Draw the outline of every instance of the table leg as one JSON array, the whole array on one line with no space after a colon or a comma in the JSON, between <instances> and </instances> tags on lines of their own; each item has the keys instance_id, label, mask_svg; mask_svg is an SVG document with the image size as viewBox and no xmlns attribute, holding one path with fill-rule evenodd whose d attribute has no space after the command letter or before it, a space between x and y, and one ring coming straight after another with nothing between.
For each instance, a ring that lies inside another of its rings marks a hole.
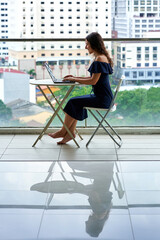
<instances>
[{"instance_id":1,"label":"table leg","mask_svg":"<svg viewBox=\"0 0 160 240\"><path fill-rule=\"evenodd\" d=\"M47 87L52 95L56 101L59 106L60 104L60 103L53 92L52 91L48 85ZM75 129L76 132L81 140L83 140L82 136L80 135L77 129ZM63 112L62 106L61 109ZM66 99L65 97L64 101Z\"/></svg>"},{"instance_id":2,"label":"table leg","mask_svg":"<svg viewBox=\"0 0 160 240\"><path fill-rule=\"evenodd\" d=\"M60 116L59 116L58 111L60 110L63 103L66 99L74 87L74 85L70 86L70 87L65 96L57 108L58 109L55 109L50 101L47 97L45 93L44 94L42 87L41 89L40 85L37 85L40 90L47 101L51 107L54 111L54 113L49 121L42 131L41 133L36 140L32 146L35 146L39 139L41 139L41 138L45 132L48 128L51 123L55 117L56 116L58 116L58 118L59 118L61 122L64 126L66 130L77 146L77 147L81 147L79 145L66 125L64 123ZM52 94L53 94L51 90L50 90Z\"/></svg>"}]
</instances>

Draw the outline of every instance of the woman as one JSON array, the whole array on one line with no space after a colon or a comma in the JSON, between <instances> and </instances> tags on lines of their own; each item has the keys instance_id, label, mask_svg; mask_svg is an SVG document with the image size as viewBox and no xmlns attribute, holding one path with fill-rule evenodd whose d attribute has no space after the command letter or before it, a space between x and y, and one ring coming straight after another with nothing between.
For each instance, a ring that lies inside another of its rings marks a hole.
<instances>
[{"instance_id":1,"label":"woman","mask_svg":"<svg viewBox=\"0 0 160 240\"><path fill-rule=\"evenodd\" d=\"M64 109L65 114L65 118L64 122L71 132L75 138L75 132L77 120L81 121L88 117L87 110L83 107L89 107L108 108L110 105L113 97L109 81L109 74L112 74L112 70L113 64L112 60L109 54L104 45L103 39L100 34L96 32L93 32L86 37L86 44L85 49L88 49L89 54L93 54L95 58L88 70L90 73L90 77L77 77L70 75L64 76L64 81L68 80L76 82L87 85L92 85L93 90L93 94L71 98L66 105ZM72 139L66 130L64 126L60 130L55 133L47 134L53 138L64 138L60 141L56 144L64 144Z\"/></svg>"}]
</instances>

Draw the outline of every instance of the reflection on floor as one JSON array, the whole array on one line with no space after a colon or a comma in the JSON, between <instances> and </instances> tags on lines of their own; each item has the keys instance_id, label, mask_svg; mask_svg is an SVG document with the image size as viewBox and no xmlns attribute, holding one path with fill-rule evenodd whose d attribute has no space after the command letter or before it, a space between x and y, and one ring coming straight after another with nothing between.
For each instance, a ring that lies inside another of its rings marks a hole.
<instances>
[{"instance_id":1,"label":"reflection on floor","mask_svg":"<svg viewBox=\"0 0 160 240\"><path fill-rule=\"evenodd\" d=\"M110 138L103 135L97 135L86 149L85 144L89 136L84 135L84 141L79 141L81 148L79 149L75 146L74 142L61 146L57 145L55 140L45 136L37 144L35 148L32 148L32 144L36 138L36 135L0 135L0 235L0 239L5 240L15 239L18 240L30 240L39 239L47 240L51 239L66 240L100 239L107 240L159 240L160 230L160 135L128 135L122 136L123 140L123 144L120 149L116 147Z\"/></svg>"}]
</instances>

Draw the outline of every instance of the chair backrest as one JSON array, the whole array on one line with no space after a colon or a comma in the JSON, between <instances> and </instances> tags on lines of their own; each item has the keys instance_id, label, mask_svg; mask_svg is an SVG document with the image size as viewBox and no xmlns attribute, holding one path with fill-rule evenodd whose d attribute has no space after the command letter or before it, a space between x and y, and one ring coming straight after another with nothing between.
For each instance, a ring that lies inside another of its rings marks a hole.
<instances>
[{"instance_id":1,"label":"chair backrest","mask_svg":"<svg viewBox=\"0 0 160 240\"><path fill-rule=\"evenodd\" d=\"M122 83L123 79L125 79L125 77L126 76L122 75L118 82L118 84L115 91L111 104L109 109L110 109L114 106L115 100L119 91L120 87Z\"/></svg>"}]
</instances>

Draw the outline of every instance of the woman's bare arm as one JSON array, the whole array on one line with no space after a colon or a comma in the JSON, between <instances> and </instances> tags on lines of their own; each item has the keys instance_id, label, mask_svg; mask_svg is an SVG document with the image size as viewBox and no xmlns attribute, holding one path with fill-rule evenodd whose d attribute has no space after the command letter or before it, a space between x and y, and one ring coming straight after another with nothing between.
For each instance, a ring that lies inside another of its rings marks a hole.
<instances>
[{"instance_id":1,"label":"woman's bare arm","mask_svg":"<svg viewBox=\"0 0 160 240\"><path fill-rule=\"evenodd\" d=\"M64 77L64 81L67 80L68 80L80 83L80 84L91 85L95 85L99 79L101 74L102 73L93 73L91 77L78 77L70 76L72 75L66 76Z\"/></svg>"}]
</instances>

